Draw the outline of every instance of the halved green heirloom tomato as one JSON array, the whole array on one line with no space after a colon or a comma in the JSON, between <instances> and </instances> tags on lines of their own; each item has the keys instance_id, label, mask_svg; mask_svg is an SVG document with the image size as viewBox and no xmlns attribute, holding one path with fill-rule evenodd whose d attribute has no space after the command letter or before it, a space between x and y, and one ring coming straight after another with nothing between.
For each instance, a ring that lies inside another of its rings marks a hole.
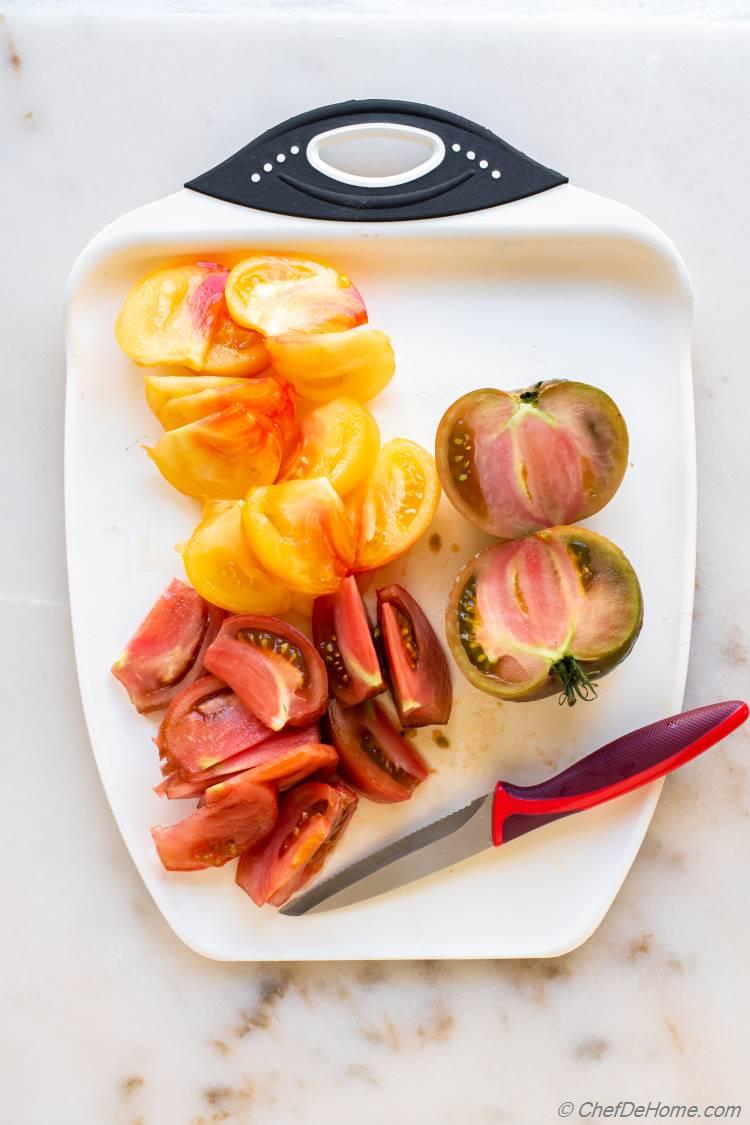
<instances>
[{"instance_id":1,"label":"halved green heirloom tomato","mask_svg":"<svg viewBox=\"0 0 750 1125\"><path fill-rule=\"evenodd\" d=\"M228 617L205 656L205 667L230 685L247 708L272 730L278 731L288 723L293 726L303 726L316 719L325 711L327 697L327 678L324 664L310 641L297 629L275 617L247 614Z\"/></svg>"},{"instance_id":2,"label":"halved green heirloom tomato","mask_svg":"<svg viewBox=\"0 0 750 1125\"><path fill-rule=\"evenodd\" d=\"M116 321L115 334L120 347L135 362L142 365L173 364L220 376L250 376L268 367L269 359L261 335L235 323L228 314L224 293L229 271L217 263L195 262L163 268L138 281L130 290Z\"/></svg>"},{"instance_id":3,"label":"halved green heirloom tomato","mask_svg":"<svg viewBox=\"0 0 750 1125\"><path fill-rule=\"evenodd\" d=\"M188 585L174 578L168 585L112 667L112 673L125 687L134 706L142 713L164 708L180 690L204 673L203 657L218 632L225 615L223 611L210 604Z\"/></svg>"},{"instance_id":4,"label":"halved green heirloom tomato","mask_svg":"<svg viewBox=\"0 0 750 1125\"><path fill-rule=\"evenodd\" d=\"M165 773L180 770L192 776L207 770L268 738L272 732L246 708L228 685L215 676L208 675L201 678L180 691L171 702L162 720L156 738Z\"/></svg>"},{"instance_id":5,"label":"halved green heirloom tomato","mask_svg":"<svg viewBox=\"0 0 750 1125\"><path fill-rule=\"evenodd\" d=\"M314 642L326 665L330 692L345 706L352 706L384 691L385 687L366 609L354 577L349 576L343 580L336 593L321 596L315 599L312 614L312 630Z\"/></svg>"},{"instance_id":6,"label":"halved green heirloom tomato","mask_svg":"<svg viewBox=\"0 0 750 1125\"><path fill-rule=\"evenodd\" d=\"M577 698L590 699L596 695L595 681L618 665L632 649L642 624L642 595L635 571L621 550L607 539L585 528L564 526L541 531L520 540L494 545L477 554L459 573L448 606L446 622L447 637L458 666L470 682L482 690L508 701L535 700L561 691L561 701L573 705Z\"/></svg>"},{"instance_id":7,"label":"halved green heirloom tomato","mask_svg":"<svg viewBox=\"0 0 750 1125\"><path fill-rule=\"evenodd\" d=\"M408 800L416 787L428 776L428 769L418 753L402 736L384 709L377 702L369 701L346 709L335 699L330 702L329 718L332 740L339 754L341 774L364 795L374 802L390 803Z\"/></svg>"},{"instance_id":8,"label":"halved green heirloom tomato","mask_svg":"<svg viewBox=\"0 0 750 1125\"><path fill-rule=\"evenodd\" d=\"M456 509L472 523L499 538L512 539L549 526L569 524L598 512L615 494L623 478L628 459L628 432L623 418L613 400L601 389L575 381L542 382L521 392L508 393L494 389L477 390L464 395L445 412L438 429L436 441L436 463L443 488Z\"/></svg>"},{"instance_id":9,"label":"halved green heirloom tomato","mask_svg":"<svg viewBox=\"0 0 750 1125\"><path fill-rule=\"evenodd\" d=\"M189 816L173 825L153 827L151 832L161 862L166 870L183 871L198 870L213 866L221 866L269 836L276 822L278 807L274 787L258 783L244 775L239 775L238 784L226 788L219 800L208 802L194 810Z\"/></svg>"},{"instance_id":10,"label":"halved green heirloom tomato","mask_svg":"<svg viewBox=\"0 0 750 1125\"><path fill-rule=\"evenodd\" d=\"M452 706L452 684L446 655L428 619L414 598L400 585L394 584L377 591L378 623L387 659L393 698L402 726L409 727L448 723Z\"/></svg>"},{"instance_id":11,"label":"halved green heirloom tomato","mask_svg":"<svg viewBox=\"0 0 750 1125\"><path fill-rule=\"evenodd\" d=\"M276 907L281 906L319 871L353 816L358 802L357 794L337 779L328 784L317 782L303 783L290 791L282 800L275 830L267 842L244 852L237 869L236 882L259 907L269 902Z\"/></svg>"}]
</instances>

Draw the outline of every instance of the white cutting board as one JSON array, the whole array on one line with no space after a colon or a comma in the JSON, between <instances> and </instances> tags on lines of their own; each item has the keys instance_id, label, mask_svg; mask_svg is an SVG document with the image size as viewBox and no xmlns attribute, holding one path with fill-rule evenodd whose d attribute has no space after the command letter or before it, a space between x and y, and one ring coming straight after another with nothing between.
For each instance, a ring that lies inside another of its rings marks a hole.
<instances>
[{"instance_id":1,"label":"white cutting board","mask_svg":"<svg viewBox=\"0 0 750 1125\"><path fill-rule=\"evenodd\" d=\"M113 811L137 866L165 917L188 945L210 957L240 959L531 956L560 953L583 940L600 921L636 853L656 801L658 786L543 830L498 853L489 853L414 886L337 913L292 919L255 909L234 885L232 868L186 875L165 873L154 854L148 827L184 814L150 793L159 776L148 722L135 714L108 671L111 660L166 581L180 569L173 545L187 536L198 515L197 507L168 488L138 446L158 431L143 402L141 374L117 351L111 330L114 317L131 280L174 253L234 252L246 248L304 251L323 256L357 280L366 296L372 323L391 332L397 357L397 377L373 407L386 439L401 433L431 448L440 414L458 394L490 382L508 388L566 374L600 385L615 397L631 428L631 467L614 501L589 524L621 545L640 573L646 608L644 630L630 659L602 682L599 701L570 710L550 701L502 706L455 676L456 698L445 751L424 731L419 742L435 771L410 802L394 808L364 802L329 866L329 871L485 793L499 777L519 782L537 780L623 732L680 709L687 665L694 571L695 495L689 288L681 262L668 241L647 220L619 205L566 185L502 207L447 219L385 224L316 223L253 211L186 191L124 217L91 243L72 272L68 305L68 408L66 438L66 505L71 602L80 684L94 751ZM444 502L434 528L444 544L437 555L424 543L382 576L404 580L441 630L443 608L454 573L483 542Z\"/></svg>"}]
</instances>

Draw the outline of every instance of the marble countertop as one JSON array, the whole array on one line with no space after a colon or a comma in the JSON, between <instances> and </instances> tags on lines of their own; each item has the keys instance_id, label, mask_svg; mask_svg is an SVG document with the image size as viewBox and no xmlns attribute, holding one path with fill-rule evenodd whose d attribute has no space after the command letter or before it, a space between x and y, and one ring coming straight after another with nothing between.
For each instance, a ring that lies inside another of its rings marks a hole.
<instances>
[{"instance_id":1,"label":"marble countertop","mask_svg":"<svg viewBox=\"0 0 750 1125\"><path fill-rule=\"evenodd\" d=\"M287 15L133 17L7 12L0 29L1 367L3 384L0 597L2 712L5 763L1 1118L16 1125L282 1125L287 1122L542 1123L557 1120L559 1104L621 1100L740 1105L748 1092L746 1050L750 908L744 874L750 840L750 741L747 730L668 781L645 844L608 918L585 946L558 961L237 965L202 961L171 935L140 882L109 814L83 726L71 646L63 546L61 290L71 261L94 232L117 214L168 192L272 123L312 105L375 92L443 104L487 124L585 188L618 198L651 216L681 248L696 292L695 359L699 461L698 584L687 705L749 693L746 484L749 477L747 331L750 25L741 22L494 20L485 12L468 20L309 16L294 6Z\"/></svg>"}]
</instances>

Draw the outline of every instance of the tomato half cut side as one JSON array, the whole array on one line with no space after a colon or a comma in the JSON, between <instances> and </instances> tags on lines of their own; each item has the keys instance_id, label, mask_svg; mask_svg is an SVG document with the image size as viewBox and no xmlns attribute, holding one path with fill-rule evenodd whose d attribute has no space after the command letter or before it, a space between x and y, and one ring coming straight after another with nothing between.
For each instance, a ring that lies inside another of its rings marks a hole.
<instances>
[{"instance_id":1,"label":"tomato half cut side","mask_svg":"<svg viewBox=\"0 0 750 1125\"><path fill-rule=\"evenodd\" d=\"M299 257L272 255L256 255L239 261L231 271L227 280L225 294L228 307L233 320L240 325L256 330L266 336L275 336L289 332L338 332L366 322L367 313L361 296L348 277L319 262Z\"/></svg>"},{"instance_id":2,"label":"tomato half cut side","mask_svg":"<svg viewBox=\"0 0 750 1125\"><path fill-rule=\"evenodd\" d=\"M311 642L298 630L278 618L259 615L237 615L227 619L206 654L206 668L230 685L247 708L272 730L278 731L288 723L293 726L303 726L318 718L325 710L327 698L327 678L324 664Z\"/></svg>"},{"instance_id":3,"label":"tomato half cut side","mask_svg":"<svg viewBox=\"0 0 750 1125\"><path fill-rule=\"evenodd\" d=\"M237 867L236 882L259 907L269 902L278 908L319 872L352 818L358 803L357 795L338 779L328 784L317 782L304 783L291 790L282 801L276 828L267 842L246 851Z\"/></svg>"},{"instance_id":4,"label":"tomato half cut side","mask_svg":"<svg viewBox=\"0 0 750 1125\"><path fill-rule=\"evenodd\" d=\"M330 691L345 707L354 705L385 691L385 686L366 608L354 577L348 575L335 593L316 598L313 606L312 619L313 640L326 666Z\"/></svg>"},{"instance_id":5,"label":"tomato half cut side","mask_svg":"<svg viewBox=\"0 0 750 1125\"><path fill-rule=\"evenodd\" d=\"M445 619L447 638L459 669L474 686L503 700L523 702L559 693L562 702L596 698L595 682L626 658L638 637L643 617L643 602L638 578L630 562L615 544L587 528L562 526L538 532L520 539L494 544L478 554L458 574Z\"/></svg>"},{"instance_id":6,"label":"tomato half cut side","mask_svg":"<svg viewBox=\"0 0 750 1125\"><path fill-rule=\"evenodd\" d=\"M241 783L231 788L220 800L202 805L181 821L169 826L155 826L151 831L158 855L165 869L173 871L188 871L221 866L269 836L276 822L278 809L275 791L272 786L259 784L241 775Z\"/></svg>"},{"instance_id":7,"label":"tomato half cut side","mask_svg":"<svg viewBox=\"0 0 750 1125\"><path fill-rule=\"evenodd\" d=\"M165 479L176 489L186 495L204 499L240 499L251 486L269 483L274 480L280 467L283 451L278 428L267 418L236 404L221 411L164 433L156 444L146 450Z\"/></svg>"},{"instance_id":8,"label":"tomato half cut side","mask_svg":"<svg viewBox=\"0 0 750 1125\"><path fill-rule=\"evenodd\" d=\"M377 590L378 622L387 659L393 698L402 725L408 727L448 723L452 706L452 683L447 659L442 646L426 615L413 597L399 584Z\"/></svg>"},{"instance_id":9,"label":"tomato half cut side","mask_svg":"<svg viewBox=\"0 0 750 1125\"><path fill-rule=\"evenodd\" d=\"M344 708L337 700L332 700L329 709L329 718L332 740L339 754L341 774L357 789L370 800L381 803L392 803L408 800L417 786L428 776L428 768L418 753L404 738L380 704L371 700L352 708Z\"/></svg>"},{"instance_id":10,"label":"tomato half cut side","mask_svg":"<svg viewBox=\"0 0 750 1125\"><path fill-rule=\"evenodd\" d=\"M414 442L399 438L390 441L382 447L371 474L345 500L354 527L357 544L353 569L355 573L384 566L409 550L430 525L437 509L440 497L440 487L433 457Z\"/></svg>"},{"instance_id":11,"label":"tomato half cut side","mask_svg":"<svg viewBox=\"0 0 750 1125\"><path fill-rule=\"evenodd\" d=\"M170 582L112 667L112 673L125 687L132 702L138 711L144 713L165 707L180 689L203 674L205 652L216 636L225 616L223 610L211 605L187 584L175 579Z\"/></svg>"},{"instance_id":12,"label":"tomato half cut side","mask_svg":"<svg viewBox=\"0 0 750 1125\"><path fill-rule=\"evenodd\" d=\"M156 737L156 742L164 763L164 772L180 770L190 775L199 774L259 743L270 736L270 730L244 706L231 688L215 676L204 676L180 691L171 702L163 718Z\"/></svg>"}]
</instances>

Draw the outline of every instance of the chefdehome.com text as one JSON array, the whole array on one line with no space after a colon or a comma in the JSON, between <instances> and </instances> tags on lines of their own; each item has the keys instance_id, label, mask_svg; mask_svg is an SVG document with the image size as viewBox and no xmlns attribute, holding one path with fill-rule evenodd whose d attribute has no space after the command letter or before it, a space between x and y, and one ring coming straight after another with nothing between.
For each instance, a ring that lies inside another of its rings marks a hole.
<instances>
[{"instance_id":1,"label":"chefdehome.com text","mask_svg":"<svg viewBox=\"0 0 750 1125\"><path fill-rule=\"evenodd\" d=\"M601 1103L597 1101L587 1100L577 1104L566 1100L558 1106L558 1117L569 1118L575 1114L578 1118L595 1120L610 1119L680 1120L688 1119L739 1120L742 1115L742 1105L708 1105L704 1106L668 1104L660 1101L641 1103L626 1100L615 1103Z\"/></svg>"}]
</instances>

